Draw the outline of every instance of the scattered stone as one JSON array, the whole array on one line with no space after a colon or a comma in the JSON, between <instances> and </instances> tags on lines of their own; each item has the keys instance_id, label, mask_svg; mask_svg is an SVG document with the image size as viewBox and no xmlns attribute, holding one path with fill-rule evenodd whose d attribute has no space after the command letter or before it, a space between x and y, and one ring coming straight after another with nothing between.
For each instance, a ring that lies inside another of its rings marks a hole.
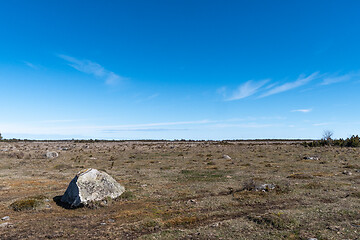
<instances>
[{"instance_id":1,"label":"scattered stone","mask_svg":"<svg viewBox=\"0 0 360 240\"><path fill-rule=\"evenodd\" d=\"M1 223L0 226L0 228L4 228L13 227L13 224L9 222L4 222L6 223Z\"/></svg>"},{"instance_id":2,"label":"scattered stone","mask_svg":"<svg viewBox=\"0 0 360 240\"><path fill-rule=\"evenodd\" d=\"M250 180L245 182L243 186L242 190L253 191L258 191L269 192L271 190L275 189L276 185L274 184L270 184L264 183L266 184L260 184L256 183L253 179ZM231 188L229 188L230 192L230 193L238 191Z\"/></svg>"},{"instance_id":3,"label":"scattered stone","mask_svg":"<svg viewBox=\"0 0 360 240\"><path fill-rule=\"evenodd\" d=\"M311 160L319 160L320 158L316 156L306 156L302 159Z\"/></svg>"},{"instance_id":4,"label":"scattered stone","mask_svg":"<svg viewBox=\"0 0 360 240\"><path fill-rule=\"evenodd\" d=\"M310 238L307 240L319 240L316 238Z\"/></svg>"},{"instance_id":5,"label":"scattered stone","mask_svg":"<svg viewBox=\"0 0 360 240\"><path fill-rule=\"evenodd\" d=\"M347 175L351 175L353 174L349 171L345 170L344 169L343 174Z\"/></svg>"},{"instance_id":6,"label":"scattered stone","mask_svg":"<svg viewBox=\"0 0 360 240\"><path fill-rule=\"evenodd\" d=\"M55 158L56 158L60 155L58 153L53 151L54 152L48 152L46 153L46 157L50 159Z\"/></svg>"},{"instance_id":7,"label":"scattered stone","mask_svg":"<svg viewBox=\"0 0 360 240\"><path fill-rule=\"evenodd\" d=\"M4 216L6 217L1 218L1 220L6 221L10 219L10 217L8 216Z\"/></svg>"},{"instance_id":8,"label":"scattered stone","mask_svg":"<svg viewBox=\"0 0 360 240\"><path fill-rule=\"evenodd\" d=\"M113 223L116 221L113 219L109 219L108 222Z\"/></svg>"},{"instance_id":9,"label":"scattered stone","mask_svg":"<svg viewBox=\"0 0 360 240\"><path fill-rule=\"evenodd\" d=\"M211 227L215 228L220 226L222 224L219 222L217 222L213 224L212 223Z\"/></svg>"},{"instance_id":10,"label":"scattered stone","mask_svg":"<svg viewBox=\"0 0 360 240\"><path fill-rule=\"evenodd\" d=\"M192 204L196 204L198 202L194 199L191 199L187 201L188 203Z\"/></svg>"},{"instance_id":11,"label":"scattered stone","mask_svg":"<svg viewBox=\"0 0 360 240\"><path fill-rule=\"evenodd\" d=\"M73 178L64 194L60 201L68 205L73 208L78 207L82 205L87 205L92 202L102 201L108 198L114 199L120 196L124 191L125 193L125 188L121 185L109 175L107 173L90 168L81 171Z\"/></svg>"},{"instance_id":12,"label":"scattered stone","mask_svg":"<svg viewBox=\"0 0 360 240\"><path fill-rule=\"evenodd\" d=\"M259 185L255 187L255 191L260 191L267 192L271 190L275 189L276 186L273 184L263 184Z\"/></svg>"},{"instance_id":13,"label":"scattered stone","mask_svg":"<svg viewBox=\"0 0 360 240\"><path fill-rule=\"evenodd\" d=\"M223 155L223 158L227 160L231 160L232 158L228 155L224 154L226 155Z\"/></svg>"}]
</instances>

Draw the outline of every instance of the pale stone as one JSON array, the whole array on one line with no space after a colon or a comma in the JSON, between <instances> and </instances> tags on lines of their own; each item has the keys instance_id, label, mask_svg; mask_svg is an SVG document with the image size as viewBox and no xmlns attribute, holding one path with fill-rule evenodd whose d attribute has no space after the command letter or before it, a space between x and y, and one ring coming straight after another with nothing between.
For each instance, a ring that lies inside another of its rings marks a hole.
<instances>
[{"instance_id":1,"label":"pale stone","mask_svg":"<svg viewBox=\"0 0 360 240\"><path fill-rule=\"evenodd\" d=\"M6 223L1 223L0 226L0 228L5 228L14 226L13 225L13 224L9 222L4 222Z\"/></svg>"},{"instance_id":2,"label":"pale stone","mask_svg":"<svg viewBox=\"0 0 360 240\"><path fill-rule=\"evenodd\" d=\"M72 207L77 207L82 204L86 205L91 202L97 201L101 201L109 197L113 199L119 197L126 189L122 186L108 174L97 170L89 168L79 172L70 183L66 191L60 200Z\"/></svg>"},{"instance_id":3,"label":"pale stone","mask_svg":"<svg viewBox=\"0 0 360 240\"><path fill-rule=\"evenodd\" d=\"M231 157L228 155L223 155L223 158L227 160L231 160Z\"/></svg>"},{"instance_id":4,"label":"pale stone","mask_svg":"<svg viewBox=\"0 0 360 240\"><path fill-rule=\"evenodd\" d=\"M60 155L56 152L47 152L46 155L47 158L56 158Z\"/></svg>"}]
</instances>

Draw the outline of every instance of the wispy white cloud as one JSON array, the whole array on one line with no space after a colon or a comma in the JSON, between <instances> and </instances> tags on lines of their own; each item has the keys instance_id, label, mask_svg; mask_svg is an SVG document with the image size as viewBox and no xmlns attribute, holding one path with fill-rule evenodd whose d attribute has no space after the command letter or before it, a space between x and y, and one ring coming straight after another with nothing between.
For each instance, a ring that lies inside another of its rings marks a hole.
<instances>
[{"instance_id":1,"label":"wispy white cloud","mask_svg":"<svg viewBox=\"0 0 360 240\"><path fill-rule=\"evenodd\" d=\"M326 126L331 124L333 123L328 122L325 122L321 123L317 123L311 124L314 126Z\"/></svg>"},{"instance_id":2,"label":"wispy white cloud","mask_svg":"<svg viewBox=\"0 0 360 240\"><path fill-rule=\"evenodd\" d=\"M158 93L154 93L154 94L146 96L146 97L144 96L143 98L142 94L138 94L134 97L140 98L135 101L137 103L147 102L152 100L156 98L161 94Z\"/></svg>"},{"instance_id":3,"label":"wispy white cloud","mask_svg":"<svg viewBox=\"0 0 360 240\"><path fill-rule=\"evenodd\" d=\"M0 123L0 129L4 131L1 132L8 135L14 134L27 135L52 135L81 136L90 136L94 137L99 136L105 136L101 133L108 134L119 132L140 132L163 131L185 131L197 129L212 129L235 128L266 128L279 126L279 120L274 123L269 123L269 121L258 121L255 119L248 120L248 118L243 119L234 119L212 120L185 121L163 122L136 124L108 125L89 125L77 122L79 120L55 120L43 122L22 124L8 123Z\"/></svg>"},{"instance_id":4,"label":"wispy white cloud","mask_svg":"<svg viewBox=\"0 0 360 240\"><path fill-rule=\"evenodd\" d=\"M137 128L145 127L164 126L168 126L183 125L202 124L204 124L216 122L217 121L207 120L201 120L197 121L189 121L171 122L152 123L140 124L122 125L109 126L112 128Z\"/></svg>"},{"instance_id":5,"label":"wispy white cloud","mask_svg":"<svg viewBox=\"0 0 360 240\"><path fill-rule=\"evenodd\" d=\"M227 88L224 86L222 87L221 87L216 90L217 94L222 95L220 96L224 97L226 96L226 92Z\"/></svg>"},{"instance_id":6,"label":"wispy white cloud","mask_svg":"<svg viewBox=\"0 0 360 240\"><path fill-rule=\"evenodd\" d=\"M356 71L358 72L351 72L346 74L340 75L334 75L326 77L323 80L320 84L323 85L327 85L342 82L356 80L360 80L360 71Z\"/></svg>"},{"instance_id":7,"label":"wispy white cloud","mask_svg":"<svg viewBox=\"0 0 360 240\"><path fill-rule=\"evenodd\" d=\"M260 98L265 97L283 92L288 91L292 89L297 88L304 85L317 78L319 74L320 73L316 72L306 77L303 75L300 76L297 80L293 82L289 82L279 86L273 88L268 91L262 95L261 94Z\"/></svg>"},{"instance_id":8,"label":"wispy white cloud","mask_svg":"<svg viewBox=\"0 0 360 240\"><path fill-rule=\"evenodd\" d=\"M41 123L67 123L78 122L88 120L86 119L57 119L53 120L45 120L39 122Z\"/></svg>"},{"instance_id":9,"label":"wispy white cloud","mask_svg":"<svg viewBox=\"0 0 360 240\"><path fill-rule=\"evenodd\" d=\"M189 128L184 126L199 125L203 125L211 123L215 123L219 121L206 120L192 121L167 122L151 123L138 124L120 125L81 125L77 124L71 125L64 125L59 123L66 123L66 121L61 121L57 121L57 126L48 125L43 122L39 124L23 124L25 125L9 123L9 124L4 123L0 123L0 128L5 130L1 133L14 134L45 134L56 135L60 134L67 135L96 135L100 132L130 131L157 131L160 129L164 129L169 130L174 129L177 131L180 129L187 129ZM54 122L52 122L46 122L50 124Z\"/></svg>"},{"instance_id":10,"label":"wispy white cloud","mask_svg":"<svg viewBox=\"0 0 360 240\"><path fill-rule=\"evenodd\" d=\"M127 79L123 77L118 75L113 72L106 69L98 63L90 61L91 60L80 60L76 58L69 56L61 54L57 56L61 58L68 62L68 65L81 72L92 75L99 78L103 79L107 85L114 85L125 79Z\"/></svg>"},{"instance_id":11,"label":"wispy white cloud","mask_svg":"<svg viewBox=\"0 0 360 240\"><path fill-rule=\"evenodd\" d=\"M249 123L237 124L219 123L220 124L216 124L209 126L212 128L267 128L271 127L280 126L277 124L271 124L253 123Z\"/></svg>"},{"instance_id":12,"label":"wispy white cloud","mask_svg":"<svg viewBox=\"0 0 360 240\"><path fill-rule=\"evenodd\" d=\"M238 87L238 89L233 92L232 96L227 99L227 101L230 101L242 99L250 96L258 92L261 87L262 87L270 81L269 79L267 79L257 82L255 82L251 80L246 82L242 85Z\"/></svg>"},{"instance_id":13,"label":"wispy white cloud","mask_svg":"<svg viewBox=\"0 0 360 240\"><path fill-rule=\"evenodd\" d=\"M169 131L187 131L191 129L183 128L133 128L131 129L112 129L104 130L101 132L106 133L110 133L127 132L152 132Z\"/></svg>"},{"instance_id":14,"label":"wispy white cloud","mask_svg":"<svg viewBox=\"0 0 360 240\"><path fill-rule=\"evenodd\" d=\"M24 60L25 65L33 69L38 70L39 68L39 67L32 63L25 61Z\"/></svg>"},{"instance_id":15,"label":"wispy white cloud","mask_svg":"<svg viewBox=\"0 0 360 240\"><path fill-rule=\"evenodd\" d=\"M297 112L308 113L312 111L312 109L297 109L295 110L290 111L293 112Z\"/></svg>"},{"instance_id":16,"label":"wispy white cloud","mask_svg":"<svg viewBox=\"0 0 360 240\"><path fill-rule=\"evenodd\" d=\"M160 94L156 93L152 95L149 96L149 98L148 96L146 100L150 100L158 97L159 95Z\"/></svg>"}]
</instances>

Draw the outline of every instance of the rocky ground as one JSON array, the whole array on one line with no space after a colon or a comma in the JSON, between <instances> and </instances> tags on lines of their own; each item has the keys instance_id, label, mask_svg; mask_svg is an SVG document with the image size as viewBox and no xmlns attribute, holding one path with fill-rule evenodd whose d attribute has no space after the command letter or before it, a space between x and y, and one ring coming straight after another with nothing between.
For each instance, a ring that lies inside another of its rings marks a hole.
<instances>
[{"instance_id":1,"label":"rocky ground","mask_svg":"<svg viewBox=\"0 0 360 240\"><path fill-rule=\"evenodd\" d=\"M360 239L360 148L323 147L317 148L304 147L298 142L250 142L246 141L220 142L138 142L134 141L116 142L24 142L0 142L0 219L0 239L311 239ZM74 209L66 209L58 201L77 172L90 167L105 171L126 187L126 191L120 198L98 205Z\"/></svg>"}]
</instances>

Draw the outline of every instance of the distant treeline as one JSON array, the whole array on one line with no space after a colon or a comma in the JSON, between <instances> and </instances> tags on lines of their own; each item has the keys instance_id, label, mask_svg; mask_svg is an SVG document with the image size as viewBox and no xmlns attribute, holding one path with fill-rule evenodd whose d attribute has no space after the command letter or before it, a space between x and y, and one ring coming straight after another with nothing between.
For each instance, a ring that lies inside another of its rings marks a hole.
<instances>
[{"instance_id":1,"label":"distant treeline","mask_svg":"<svg viewBox=\"0 0 360 240\"><path fill-rule=\"evenodd\" d=\"M343 139L342 138L338 139L330 139L332 138L327 139L315 140L311 142L304 142L303 145L308 147L312 147L331 146L350 147L360 147L360 139L358 135L354 135L349 138Z\"/></svg>"},{"instance_id":2,"label":"distant treeline","mask_svg":"<svg viewBox=\"0 0 360 240\"><path fill-rule=\"evenodd\" d=\"M292 142L296 143L307 142L311 142L314 140L310 139L249 139L245 140L241 139L227 140L202 140L180 139L169 140L165 139L156 139L158 140L150 139L128 140L114 140L92 139L78 139L56 140L43 140L23 139L19 139L15 138L9 139L0 138L0 141L7 142L21 142L19 141L28 142L64 142L85 143L108 142L214 142L222 144L225 144L239 142Z\"/></svg>"}]
</instances>

